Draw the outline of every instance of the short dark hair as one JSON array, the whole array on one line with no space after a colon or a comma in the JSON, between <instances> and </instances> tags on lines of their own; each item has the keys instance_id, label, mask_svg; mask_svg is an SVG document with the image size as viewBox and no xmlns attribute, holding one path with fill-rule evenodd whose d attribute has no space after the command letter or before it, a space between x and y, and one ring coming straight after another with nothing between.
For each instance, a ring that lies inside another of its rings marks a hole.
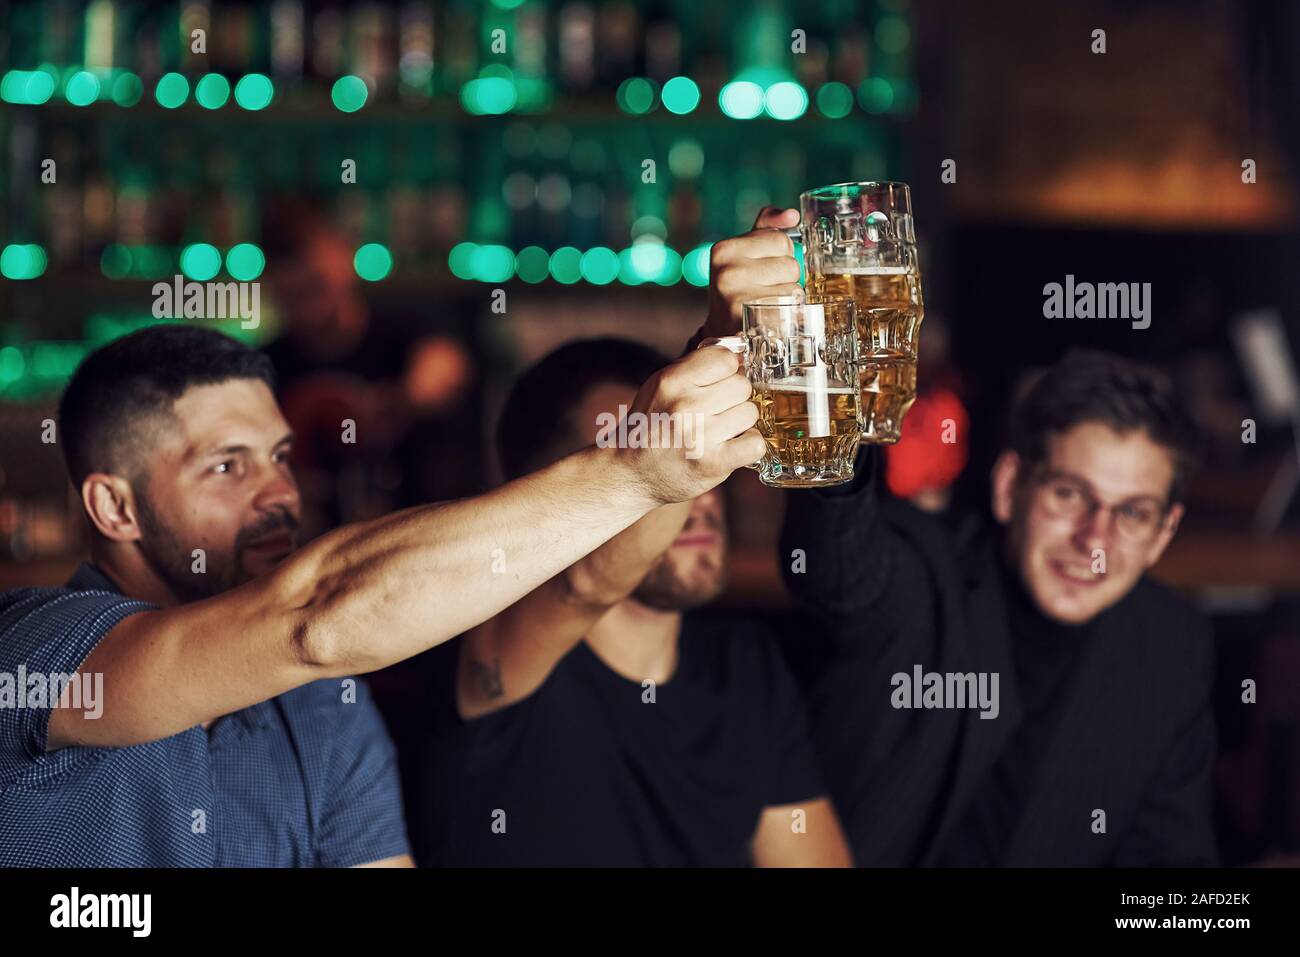
<instances>
[{"instance_id":1,"label":"short dark hair","mask_svg":"<svg viewBox=\"0 0 1300 957\"><path fill-rule=\"evenodd\" d=\"M668 358L649 346L620 338L603 337L572 341L554 350L523 373L515 383L502 411L497 427L497 444L499 459L506 478L513 479L541 467L560 455L560 445L576 432L577 424L572 421L572 415L585 396L598 384L620 384L635 389L670 362Z\"/></svg>"},{"instance_id":2,"label":"short dark hair","mask_svg":"<svg viewBox=\"0 0 1300 957\"><path fill-rule=\"evenodd\" d=\"M182 324L163 324L145 328L115 340L89 354L74 373L61 398L58 413L60 442L71 479L77 486L92 472L108 472L136 480L140 453L147 453L148 435L143 423L150 418L170 414L175 401L191 387L216 384L235 379L258 379L275 389L274 369L267 355L215 330Z\"/></svg>"},{"instance_id":3,"label":"short dark hair","mask_svg":"<svg viewBox=\"0 0 1300 957\"><path fill-rule=\"evenodd\" d=\"M1006 445L1029 465L1037 465L1046 459L1048 437L1087 422L1101 423L1122 434L1143 429L1153 442L1167 449L1173 457L1174 473L1168 502L1181 502L1201 457L1202 444L1200 432L1179 396L1171 377L1153 366L1099 351L1075 349L1037 375L1013 406L1008 424Z\"/></svg>"}]
</instances>

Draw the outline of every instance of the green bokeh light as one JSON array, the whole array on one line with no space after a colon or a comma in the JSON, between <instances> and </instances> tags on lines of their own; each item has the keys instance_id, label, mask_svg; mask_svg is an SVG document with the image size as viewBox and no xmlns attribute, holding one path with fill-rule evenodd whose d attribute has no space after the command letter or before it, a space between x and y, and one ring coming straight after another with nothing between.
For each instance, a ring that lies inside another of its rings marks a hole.
<instances>
[{"instance_id":1,"label":"green bokeh light","mask_svg":"<svg viewBox=\"0 0 1300 957\"><path fill-rule=\"evenodd\" d=\"M54 92L56 85L56 78L49 73L42 70L32 71L27 79L25 91L27 103L38 105L48 102Z\"/></svg>"},{"instance_id":2,"label":"green bokeh light","mask_svg":"<svg viewBox=\"0 0 1300 957\"><path fill-rule=\"evenodd\" d=\"M64 382L74 371L86 353L83 343L59 341L44 341L30 344L30 362L31 372L35 376Z\"/></svg>"},{"instance_id":3,"label":"green bokeh light","mask_svg":"<svg viewBox=\"0 0 1300 957\"><path fill-rule=\"evenodd\" d=\"M502 76L488 76L468 81L461 89L461 102L468 113L479 115L499 115L509 112L516 105L518 97L516 88L512 80Z\"/></svg>"},{"instance_id":4,"label":"green bokeh light","mask_svg":"<svg viewBox=\"0 0 1300 957\"><path fill-rule=\"evenodd\" d=\"M31 71L9 70L0 81L0 98L7 102L20 105L39 105L48 101L53 94L56 84L54 76L42 70Z\"/></svg>"},{"instance_id":5,"label":"green bokeh light","mask_svg":"<svg viewBox=\"0 0 1300 957\"><path fill-rule=\"evenodd\" d=\"M205 243L196 243L183 248L180 257L180 268L183 275L190 279L202 282L210 280L219 272L222 262L221 254L213 245Z\"/></svg>"},{"instance_id":6,"label":"green bokeh light","mask_svg":"<svg viewBox=\"0 0 1300 957\"><path fill-rule=\"evenodd\" d=\"M478 79L473 79L464 84L461 88L460 93L460 99L462 106L466 112L475 115L481 115L483 112L478 103L477 95L477 89Z\"/></svg>"},{"instance_id":7,"label":"green bokeh light","mask_svg":"<svg viewBox=\"0 0 1300 957\"><path fill-rule=\"evenodd\" d=\"M64 95L68 103L75 106L87 106L99 97L101 86L99 79L93 74L84 70L75 72L69 77L65 86Z\"/></svg>"},{"instance_id":8,"label":"green bokeh light","mask_svg":"<svg viewBox=\"0 0 1300 957\"><path fill-rule=\"evenodd\" d=\"M136 74L129 72L122 72L112 82L110 94L112 101L120 107L132 107L139 103L143 95L143 84L141 80Z\"/></svg>"},{"instance_id":9,"label":"green bokeh light","mask_svg":"<svg viewBox=\"0 0 1300 957\"><path fill-rule=\"evenodd\" d=\"M620 269L619 257L613 250L606 247L594 247L583 254L580 261L580 271L583 278L594 285L605 285L611 283L618 277Z\"/></svg>"},{"instance_id":10,"label":"green bokeh light","mask_svg":"<svg viewBox=\"0 0 1300 957\"><path fill-rule=\"evenodd\" d=\"M660 267L653 281L662 286L674 285L682 279L682 256L670 247L663 247L664 253Z\"/></svg>"},{"instance_id":11,"label":"green bokeh light","mask_svg":"<svg viewBox=\"0 0 1300 957\"><path fill-rule=\"evenodd\" d=\"M132 256L129 248L120 244L114 243L106 246L101 256L101 271L106 278L113 280L119 280L125 278L130 274L132 266Z\"/></svg>"},{"instance_id":12,"label":"green bokeh light","mask_svg":"<svg viewBox=\"0 0 1300 957\"><path fill-rule=\"evenodd\" d=\"M667 286L678 282L682 276L682 257L674 250L660 243L645 242L633 245L619 254L620 267L619 280L628 285L639 285L648 281Z\"/></svg>"},{"instance_id":13,"label":"green bokeh light","mask_svg":"<svg viewBox=\"0 0 1300 957\"><path fill-rule=\"evenodd\" d=\"M734 81L725 85L719 93L719 105L725 115L734 119L752 119L760 115L763 109L764 91L758 84L748 81Z\"/></svg>"},{"instance_id":14,"label":"green bokeh light","mask_svg":"<svg viewBox=\"0 0 1300 957\"><path fill-rule=\"evenodd\" d=\"M854 99L852 90L845 84L837 81L833 81L823 84L816 92L816 103L819 110L824 116L833 119L838 119L847 116L852 110Z\"/></svg>"},{"instance_id":15,"label":"green bokeh light","mask_svg":"<svg viewBox=\"0 0 1300 957\"><path fill-rule=\"evenodd\" d=\"M543 248L536 246L529 246L519 251L516 257L516 275L525 282L534 284L544 282L549 277L549 256Z\"/></svg>"},{"instance_id":16,"label":"green bokeh light","mask_svg":"<svg viewBox=\"0 0 1300 957\"><path fill-rule=\"evenodd\" d=\"M18 381L23 377L26 367L26 361L21 350L13 345L0 348L0 383L10 383Z\"/></svg>"},{"instance_id":17,"label":"green bokeh light","mask_svg":"<svg viewBox=\"0 0 1300 957\"><path fill-rule=\"evenodd\" d=\"M625 80L620 85L616 94L616 100L620 109L627 113L634 115L643 115L650 112L655 106L655 85L649 80L643 77L633 77Z\"/></svg>"},{"instance_id":18,"label":"green bokeh light","mask_svg":"<svg viewBox=\"0 0 1300 957\"><path fill-rule=\"evenodd\" d=\"M505 246L488 244L477 246L470 258L471 278L484 282L494 283L508 281L515 273L515 260L513 252Z\"/></svg>"},{"instance_id":19,"label":"green bokeh light","mask_svg":"<svg viewBox=\"0 0 1300 957\"><path fill-rule=\"evenodd\" d=\"M12 244L6 246L0 253L0 275L13 280L25 280L37 278L44 273L47 263L45 251L41 246L34 244Z\"/></svg>"},{"instance_id":20,"label":"green bokeh light","mask_svg":"<svg viewBox=\"0 0 1300 957\"><path fill-rule=\"evenodd\" d=\"M262 251L257 245L250 243L241 243L234 246L226 253L226 270L231 277L240 281L251 281L257 279L262 273L265 267L265 257Z\"/></svg>"},{"instance_id":21,"label":"green bokeh light","mask_svg":"<svg viewBox=\"0 0 1300 957\"><path fill-rule=\"evenodd\" d=\"M394 263L391 252L383 245L378 243L367 243L358 248L354 257L354 267L357 274L360 278L370 281L378 281L384 279L391 273Z\"/></svg>"},{"instance_id":22,"label":"green bokeh light","mask_svg":"<svg viewBox=\"0 0 1300 957\"><path fill-rule=\"evenodd\" d=\"M29 71L8 70L0 80L0 99L6 102L18 104L24 104L28 102L26 95L26 86L30 75Z\"/></svg>"},{"instance_id":23,"label":"green bokeh light","mask_svg":"<svg viewBox=\"0 0 1300 957\"><path fill-rule=\"evenodd\" d=\"M171 71L160 78L155 89L155 99L163 108L174 109L184 104L189 95L189 81L182 75Z\"/></svg>"},{"instance_id":24,"label":"green bokeh light","mask_svg":"<svg viewBox=\"0 0 1300 957\"><path fill-rule=\"evenodd\" d=\"M631 286L640 285L650 278L642 274L639 265L633 258L634 247L623 249L618 255L620 267L618 277L619 282Z\"/></svg>"},{"instance_id":25,"label":"green bokeh light","mask_svg":"<svg viewBox=\"0 0 1300 957\"><path fill-rule=\"evenodd\" d=\"M674 114L683 115L690 113L698 106L701 98L698 86L692 79L684 76L675 76L667 81L664 85L661 96L665 108Z\"/></svg>"},{"instance_id":26,"label":"green bokeh light","mask_svg":"<svg viewBox=\"0 0 1300 957\"><path fill-rule=\"evenodd\" d=\"M345 113L355 112L364 106L368 98L368 89L365 82L361 77L353 75L345 75L336 80L331 91L331 98L336 108Z\"/></svg>"},{"instance_id":27,"label":"green bokeh light","mask_svg":"<svg viewBox=\"0 0 1300 957\"><path fill-rule=\"evenodd\" d=\"M885 112L894 104L894 93L892 85L887 80L877 77L865 79L859 88L858 99L863 109L868 113L877 114Z\"/></svg>"},{"instance_id":28,"label":"green bokeh light","mask_svg":"<svg viewBox=\"0 0 1300 957\"><path fill-rule=\"evenodd\" d=\"M682 261L681 270L683 276L689 284L699 287L707 286L709 273L709 257L712 243L708 243L696 247L686 254Z\"/></svg>"},{"instance_id":29,"label":"green bokeh light","mask_svg":"<svg viewBox=\"0 0 1300 957\"><path fill-rule=\"evenodd\" d=\"M577 283L582 276L582 261L583 255L580 250L570 246L566 246L556 250L551 256L549 266L551 275L556 281L567 285Z\"/></svg>"},{"instance_id":30,"label":"green bokeh light","mask_svg":"<svg viewBox=\"0 0 1300 957\"><path fill-rule=\"evenodd\" d=\"M234 90L234 97L237 103L241 108L251 111L255 111L263 109L271 103L274 93L274 86L270 78L262 74L253 73L243 76L237 83Z\"/></svg>"},{"instance_id":31,"label":"green bokeh light","mask_svg":"<svg viewBox=\"0 0 1300 957\"><path fill-rule=\"evenodd\" d=\"M788 121L799 118L806 112L809 102L807 93L800 84L789 81L783 81L774 84L766 90L764 99L766 112L775 119Z\"/></svg>"},{"instance_id":32,"label":"green bokeh light","mask_svg":"<svg viewBox=\"0 0 1300 957\"><path fill-rule=\"evenodd\" d=\"M195 99L198 104L206 109L213 110L220 108L229 101L231 93L230 83L223 75L215 73L208 73L199 80L195 87Z\"/></svg>"},{"instance_id":33,"label":"green bokeh light","mask_svg":"<svg viewBox=\"0 0 1300 957\"><path fill-rule=\"evenodd\" d=\"M474 252L478 249L477 243L467 242L462 242L452 248L448 256L448 265L453 275L462 280L468 280L473 278L471 264Z\"/></svg>"}]
</instances>

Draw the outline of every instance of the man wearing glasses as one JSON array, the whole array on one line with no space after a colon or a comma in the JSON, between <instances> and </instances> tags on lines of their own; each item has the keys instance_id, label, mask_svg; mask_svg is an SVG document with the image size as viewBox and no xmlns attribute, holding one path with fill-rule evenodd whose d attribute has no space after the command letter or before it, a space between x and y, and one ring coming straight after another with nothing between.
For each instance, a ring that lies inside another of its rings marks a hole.
<instances>
[{"instance_id":1,"label":"man wearing glasses","mask_svg":"<svg viewBox=\"0 0 1300 957\"><path fill-rule=\"evenodd\" d=\"M788 495L781 564L799 607L825 625L815 641L800 640L798 670L811 683L815 734L833 800L845 823L856 862L865 865L1011 866L1212 865L1217 861L1210 816L1210 777L1215 737L1210 701L1213 649L1210 625L1180 598L1145 577L1177 531L1198 439L1165 376L1152 369L1108 355L1073 352L1044 372L1021 397L1012 414L1007 442L992 471L992 524L980 515L949 523L883 496L876 448L865 450L852 485ZM1000 700L982 708L974 688L995 689ZM804 563L790 560L802 548Z\"/></svg>"},{"instance_id":2,"label":"man wearing glasses","mask_svg":"<svg viewBox=\"0 0 1300 957\"><path fill-rule=\"evenodd\" d=\"M789 494L779 561L801 616L815 623L786 643L792 665L806 686L823 773L858 865L1019 866L1213 865L1217 857L1211 824L1210 779L1215 740L1210 700L1213 648L1210 626L1181 599L1144 577L1176 534L1199 439L1167 377L1148 367L1097 353L1072 353L1044 372L1015 405L1006 444L993 469L992 518L975 514L944 521L882 494L879 449L864 445L852 484ZM744 300L789 291L797 268L783 230L797 220L796 211L764 209L751 233L716 244L711 253L709 315L700 336L725 336L736 332Z\"/></svg>"},{"instance_id":3,"label":"man wearing glasses","mask_svg":"<svg viewBox=\"0 0 1300 957\"><path fill-rule=\"evenodd\" d=\"M1145 577L1177 531L1200 439L1167 377L1154 369L1105 354L1074 352L1046 370L1015 404L1005 446L993 470L992 518L976 513L945 522L882 493L879 449L863 446L853 482L835 488L789 493L779 561L800 613L815 623L786 642L790 659L806 688L826 781L858 865L1023 866L1213 865L1218 859L1211 825L1210 779L1216 737L1210 710L1214 644L1209 623L1180 598ZM798 220L797 210L763 209L752 232L714 245L711 253L709 314L700 336L734 335L745 300L790 291L797 267L783 231Z\"/></svg>"}]
</instances>

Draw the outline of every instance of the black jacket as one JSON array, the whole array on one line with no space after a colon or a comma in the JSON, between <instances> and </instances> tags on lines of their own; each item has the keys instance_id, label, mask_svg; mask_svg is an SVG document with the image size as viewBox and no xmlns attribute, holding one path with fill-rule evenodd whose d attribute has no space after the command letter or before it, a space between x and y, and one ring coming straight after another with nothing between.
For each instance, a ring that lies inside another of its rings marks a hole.
<instances>
[{"instance_id":1,"label":"black jacket","mask_svg":"<svg viewBox=\"0 0 1300 957\"><path fill-rule=\"evenodd\" d=\"M877 450L859 457L860 478L846 489L789 493L780 562L798 608L816 626L789 641L792 661L808 692L816 740L830 789L860 866L934 865L980 788L990 787L990 772L1023 713L1016 684L998 531L978 517L950 525L881 493ZM1210 776L1216 736L1210 706L1213 648L1210 624L1172 592L1144 578L1125 598L1101 615L1063 686L1056 723L997 863L1010 866L1211 865L1217 862L1210 807ZM926 672L999 672L1000 715L981 720L978 709L894 709L891 676L920 664ZM1105 811L1105 833L1095 833L1096 809Z\"/></svg>"}]
</instances>

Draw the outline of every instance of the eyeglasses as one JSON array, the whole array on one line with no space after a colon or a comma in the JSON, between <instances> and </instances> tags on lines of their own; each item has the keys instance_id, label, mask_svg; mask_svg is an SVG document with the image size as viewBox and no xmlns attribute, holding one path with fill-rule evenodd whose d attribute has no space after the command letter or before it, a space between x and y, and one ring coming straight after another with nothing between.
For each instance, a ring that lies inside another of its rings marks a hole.
<instances>
[{"instance_id":1,"label":"eyeglasses","mask_svg":"<svg viewBox=\"0 0 1300 957\"><path fill-rule=\"evenodd\" d=\"M1145 542L1153 538L1161 526L1168 510L1168 503L1152 496L1140 496L1114 504L1103 503L1093 492L1088 484L1079 479L1050 471L1045 471L1035 475L1036 499L1045 512L1052 516L1077 522L1082 519L1091 520L1093 515L1104 509L1110 512L1112 529L1118 536L1135 543Z\"/></svg>"}]
</instances>

